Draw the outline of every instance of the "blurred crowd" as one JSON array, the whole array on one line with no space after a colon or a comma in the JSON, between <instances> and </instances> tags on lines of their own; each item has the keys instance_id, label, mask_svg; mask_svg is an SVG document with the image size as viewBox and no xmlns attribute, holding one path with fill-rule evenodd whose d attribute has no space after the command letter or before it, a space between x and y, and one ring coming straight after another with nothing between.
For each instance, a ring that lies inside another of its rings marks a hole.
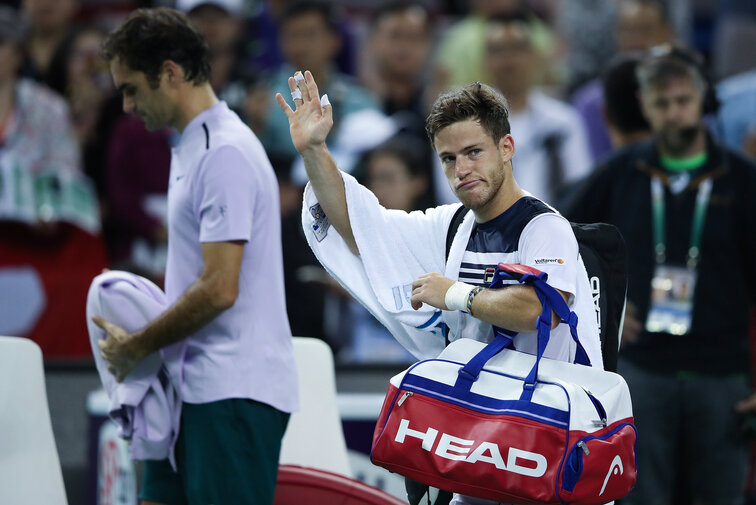
<instances>
[{"instance_id":1,"label":"blurred crowd","mask_svg":"<svg viewBox=\"0 0 756 505\"><path fill-rule=\"evenodd\" d=\"M507 96L516 150L513 167L521 187L561 209L599 162L620 147L649 137L649 127L637 104L636 64L654 47L672 43L701 53L710 84L718 97L706 120L714 137L747 157L756 158L756 52L756 4L751 0L431 0L420 1L170 0L5 0L0 9L0 334L29 336L40 343L47 359L89 357L84 321L84 302L89 281L104 268L126 269L161 281L166 257L166 195L171 148L178 134L171 130L148 132L139 117L125 115L99 48L105 35L136 7L169 6L185 12L205 36L212 55L212 84L219 96L244 119L263 142L279 178L288 304L292 333L327 340L342 363L405 362L413 360L374 319L326 274L309 250L300 226L301 196L307 178L290 140L287 121L273 99L276 92L288 92L287 79L295 70L309 69L334 106L335 125L328 142L340 166L373 190L383 206L410 211L455 201L424 132L424 118L438 92L475 81L489 82Z\"/></svg>"}]
</instances>

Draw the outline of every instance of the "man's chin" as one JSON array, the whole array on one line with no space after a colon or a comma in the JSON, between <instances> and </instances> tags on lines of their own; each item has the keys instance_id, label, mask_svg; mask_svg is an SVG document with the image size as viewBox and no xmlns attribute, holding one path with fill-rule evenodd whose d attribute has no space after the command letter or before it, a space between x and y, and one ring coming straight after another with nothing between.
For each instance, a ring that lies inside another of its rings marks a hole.
<instances>
[{"instance_id":1,"label":"man's chin","mask_svg":"<svg viewBox=\"0 0 756 505\"><path fill-rule=\"evenodd\" d=\"M660 139L666 150L672 153L685 153L694 145L697 139L699 130L697 127L686 128L681 129L673 133L668 133Z\"/></svg>"},{"instance_id":2,"label":"man's chin","mask_svg":"<svg viewBox=\"0 0 756 505\"><path fill-rule=\"evenodd\" d=\"M458 194L457 197L463 206L473 211L481 207L481 202L476 199L472 199L465 196L461 197Z\"/></svg>"}]
</instances>

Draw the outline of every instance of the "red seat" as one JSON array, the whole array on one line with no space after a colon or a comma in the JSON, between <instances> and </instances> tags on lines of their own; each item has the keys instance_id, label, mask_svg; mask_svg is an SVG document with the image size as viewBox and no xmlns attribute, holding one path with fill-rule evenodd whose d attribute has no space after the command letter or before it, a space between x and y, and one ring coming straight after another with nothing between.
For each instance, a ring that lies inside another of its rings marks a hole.
<instances>
[{"instance_id":1,"label":"red seat","mask_svg":"<svg viewBox=\"0 0 756 505\"><path fill-rule=\"evenodd\" d=\"M343 475L314 468L291 465L281 465L279 468L274 505L300 505L304 503L311 505L405 505L407 503L379 489Z\"/></svg>"}]
</instances>

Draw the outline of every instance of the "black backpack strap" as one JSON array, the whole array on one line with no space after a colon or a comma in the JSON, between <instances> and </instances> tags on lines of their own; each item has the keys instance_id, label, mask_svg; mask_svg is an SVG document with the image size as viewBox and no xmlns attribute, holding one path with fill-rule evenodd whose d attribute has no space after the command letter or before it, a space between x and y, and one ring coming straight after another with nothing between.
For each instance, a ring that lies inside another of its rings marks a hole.
<instances>
[{"instance_id":1,"label":"black backpack strap","mask_svg":"<svg viewBox=\"0 0 756 505\"><path fill-rule=\"evenodd\" d=\"M448 258L453 240L456 235L458 229L469 209L461 205L456 211L451 220L447 233L446 240L445 259L448 260Z\"/></svg>"},{"instance_id":2,"label":"black backpack strap","mask_svg":"<svg viewBox=\"0 0 756 505\"><path fill-rule=\"evenodd\" d=\"M469 209L462 205L455 211L447 231L446 239L445 260L449 261L448 258L453 241L460 226ZM448 336L449 327L444 324L442 331L445 339L445 346L448 346L450 342Z\"/></svg>"}]
</instances>

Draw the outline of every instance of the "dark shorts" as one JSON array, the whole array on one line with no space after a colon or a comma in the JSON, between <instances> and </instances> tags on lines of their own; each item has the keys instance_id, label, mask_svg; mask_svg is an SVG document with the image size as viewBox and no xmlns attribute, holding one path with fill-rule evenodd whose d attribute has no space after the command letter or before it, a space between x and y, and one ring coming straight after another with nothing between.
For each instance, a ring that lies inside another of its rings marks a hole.
<instances>
[{"instance_id":1,"label":"dark shorts","mask_svg":"<svg viewBox=\"0 0 756 505\"><path fill-rule=\"evenodd\" d=\"M643 369L626 360L620 359L618 371L626 380L631 392L634 417L638 432L637 453L638 480L632 492L622 500L623 505L654 505L669 504L675 502L675 492L681 492L693 503L732 505L742 503L748 464L748 446L741 436L734 404L750 395L751 389L746 376L733 376L717 377L686 374L661 374Z\"/></svg>"},{"instance_id":2,"label":"dark shorts","mask_svg":"<svg viewBox=\"0 0 756 505\"><path fill-rule=\"evenodd\" d=\"M273 503L281 443L290 415L263 403L245 399L229 399L205 404L183 404L179 437L176 444L176 456L178 472L174 472L167 460L154 460L145 462L140 499L167 505L247 504L262 505Z\"/></svg>"}]
</instances>

